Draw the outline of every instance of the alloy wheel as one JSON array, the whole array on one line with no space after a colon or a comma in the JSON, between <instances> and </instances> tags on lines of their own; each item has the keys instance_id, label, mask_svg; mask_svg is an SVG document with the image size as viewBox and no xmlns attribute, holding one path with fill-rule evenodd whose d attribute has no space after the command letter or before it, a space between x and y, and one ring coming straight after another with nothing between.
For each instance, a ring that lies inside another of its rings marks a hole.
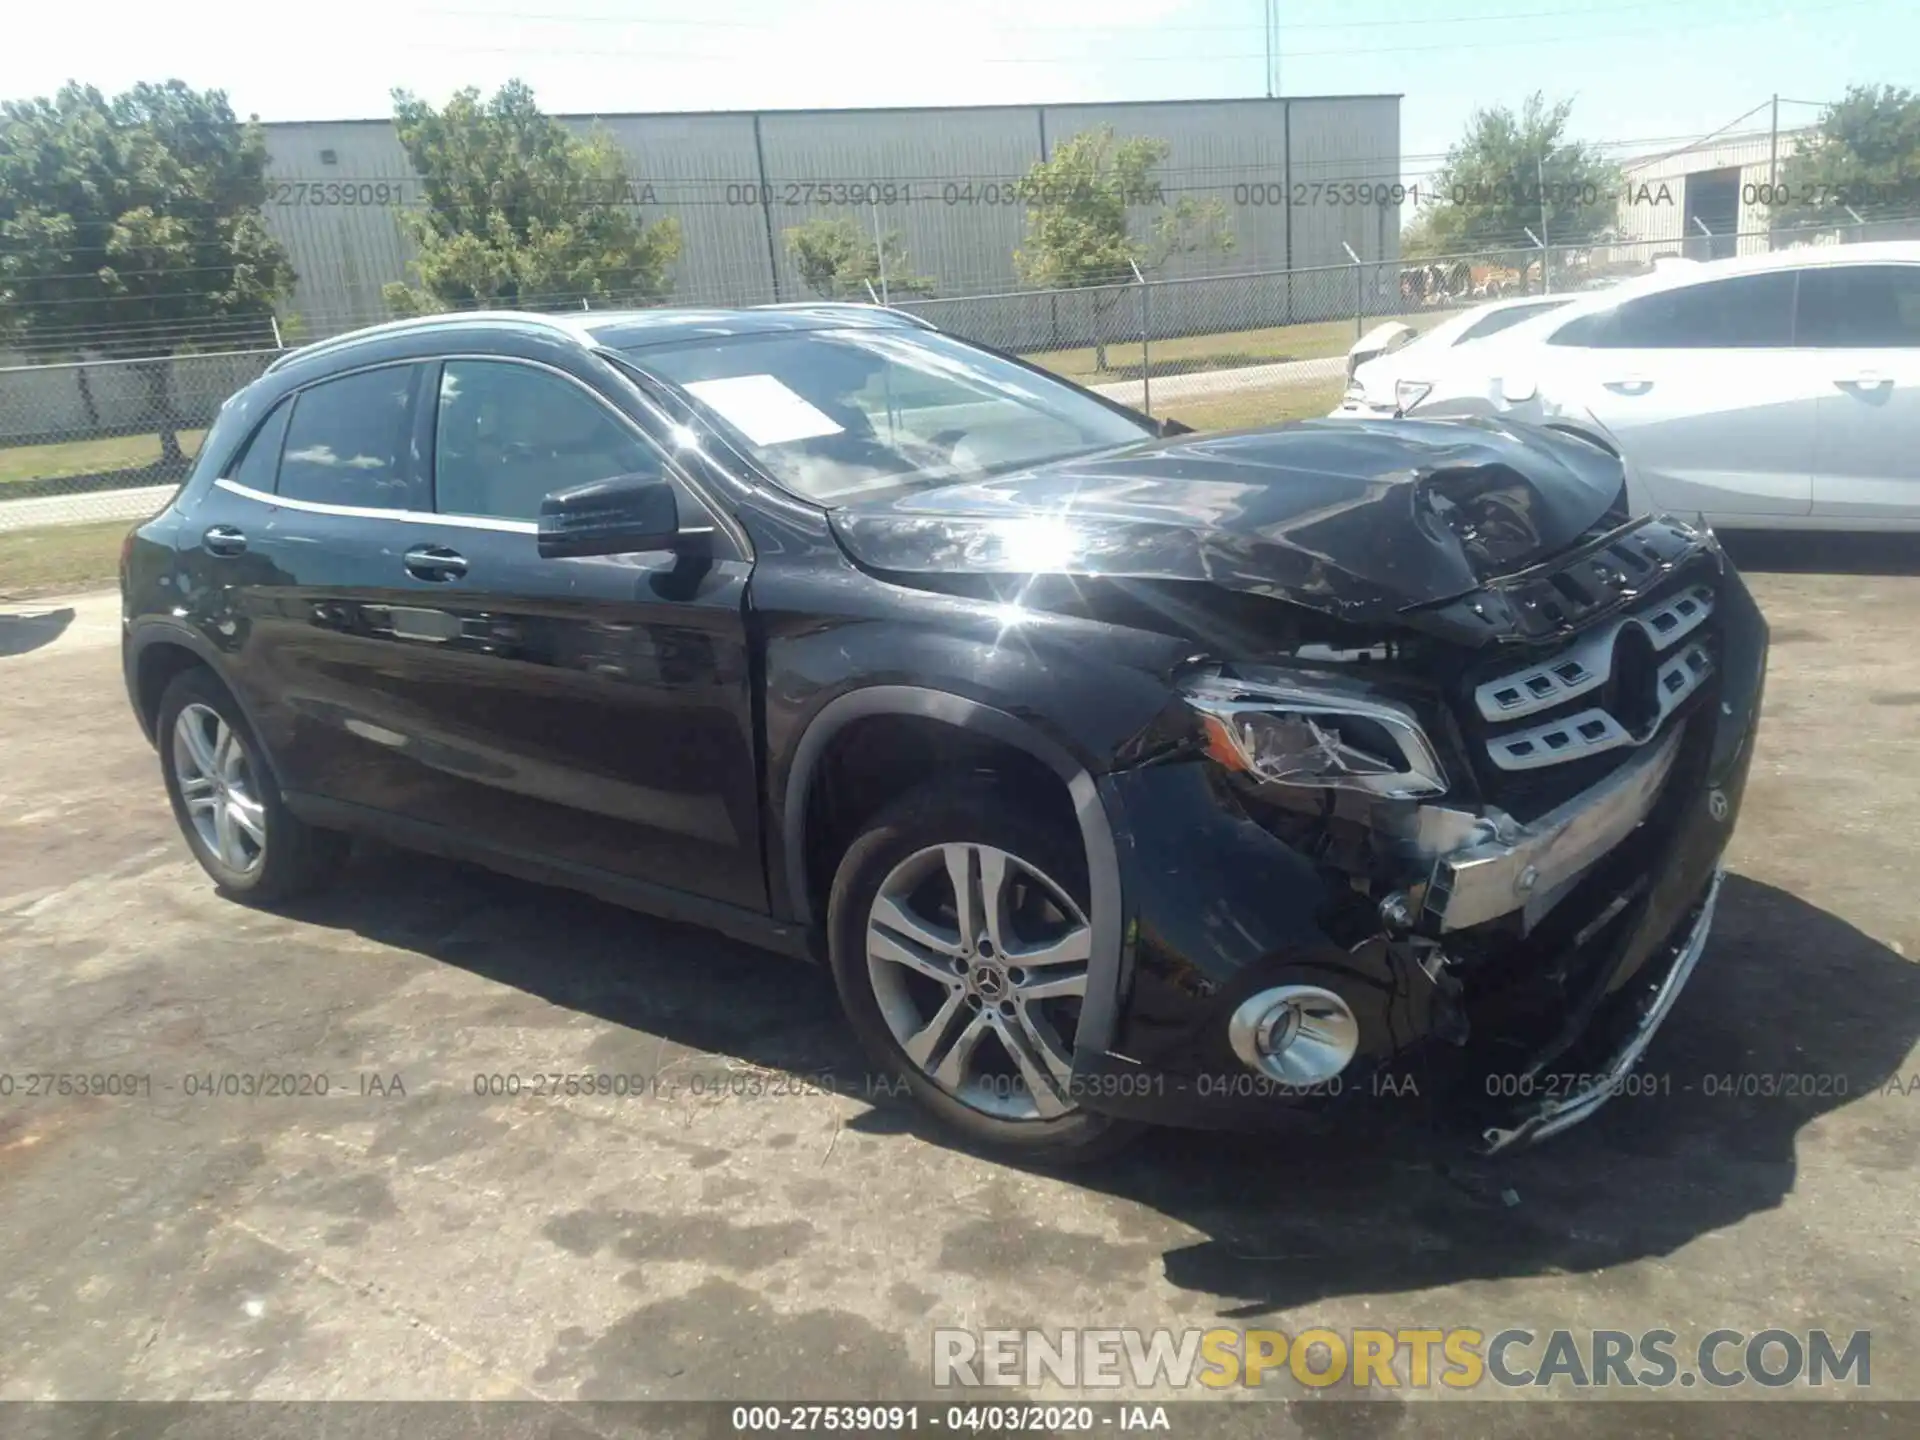
<instances>
[{"instance_id":1,"label":"alloy wheel","mask_svg":"<svg viewBox=\"0 0 1920 1440\"><path fill-rule=\"evenodd\" d=\"M226 867L241 875L252 874L263 862L267 841L266 813L258 792L254 768L239 737L223 717L211 707L197 702L182 707L172 731L172 762L179 791L188 819L204 847Z\"/></svg>"},{"instance_id":2,"label":"alloy wheel","mask_svg":"<svg viewBox=\"0 0 1920 1440\"><path fill-rule=\"evenodd\" d=\"M869 978L882 1016L906 1056L935 1084L980 1113L1007 1120L1052 1119L1076 1108L1071 1089L1072 1042L1087 984L1092 928L1082 911L1057 881L1017 855L983 844L953 843L922 849L899 863L883 880L872 903L866 933Z\"/></svg>"}]
</instances>

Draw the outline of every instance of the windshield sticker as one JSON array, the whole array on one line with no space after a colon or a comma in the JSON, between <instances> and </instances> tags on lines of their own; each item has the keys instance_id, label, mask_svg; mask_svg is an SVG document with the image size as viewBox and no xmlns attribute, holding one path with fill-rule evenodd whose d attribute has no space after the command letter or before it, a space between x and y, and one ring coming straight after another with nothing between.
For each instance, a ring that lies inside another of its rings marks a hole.
<instances>
[{"instance_id":1,"label":"windshield sticker","mask_svg":"<svg viewBox=\"0 0 1920 1440\"><path fill-rule=\"evenodd\" d=\"M684 388L745 434L754 444L768 446L840 433L844 428L770 374L757 374L685 383Z\"/></svg>"}]
</instances>

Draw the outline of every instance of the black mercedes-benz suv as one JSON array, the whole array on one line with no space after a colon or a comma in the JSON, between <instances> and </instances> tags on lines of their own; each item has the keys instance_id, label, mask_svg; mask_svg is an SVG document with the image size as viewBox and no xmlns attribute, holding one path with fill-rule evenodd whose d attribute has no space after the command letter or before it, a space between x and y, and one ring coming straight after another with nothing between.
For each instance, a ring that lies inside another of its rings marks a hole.
<instances>
[{"instance_id":1,"label":"black mercedes-benz suv","mask_svg":"<svg viewBox=\"0 0 1920 1440\"><path fill-rule=\"evenodd\" d=\"M1767 650L1765 623L1709 532L1628 512L1621 459L1597 438L1481 422L1321 422L1200 437L882 308L825 306L550 316L470 313L381 326L294 351L225 405L178 497L130 537L123 564L125 681L192 853L225 892L270 905L326 878L357 831L583 890L829 964L851 1025L884 1072L971 1140L1058 1160L1102 1153L1142 1121L1224 1126L1380 1120L1410 1100L1485 1150L1555 1133L1620 1091L1701 953L1751 753Z\"/></svg>"}]
</instances>

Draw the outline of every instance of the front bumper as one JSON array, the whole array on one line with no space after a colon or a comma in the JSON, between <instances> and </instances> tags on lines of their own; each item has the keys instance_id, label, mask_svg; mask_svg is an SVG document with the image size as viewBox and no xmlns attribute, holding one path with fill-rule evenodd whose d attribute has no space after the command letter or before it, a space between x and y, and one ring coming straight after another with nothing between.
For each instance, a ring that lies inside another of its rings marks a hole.
<instances>
[{"instance_id":1,"label":"front bumper","mask_svg":"<svg viewBox=\"0 0 1920 1440\"><path fill-rule=\"evenodd\" d=\"M1725 872L1717 866L1711 880L1685 926L1684 934L1667 946L1668 953L1654 974L1644 976L1640 993L1627 1001L1631 1020L1599 1070L1583 1072L1578 1083L1542 1096L1538 1104L1509 1124L1488 1126L1480 1138L1488 1154L1557 1135L1588 1117L1619 1091L1626 1076L1633 1070L1684 987L1705 948Z\"/></svg>"},{"instance_id":2,"label":"front bumper","mask_svg":"<svg viewBox=\"0 0 1920 1440\"><path fill-rule=\"evenodd\" d=\"M1109 1045L1076 1056L1076 1076L1087 1107L1156 1123L1236 1130L1308 1123L1389 1127L1410 1115L1481 1149L1501 1150L1556 1134L1588 1116L1621 1088L1700 960L1718 897L1720 860L1739 812L1764 688L1767 627L1731 568L1720 590L1719 662L1706 694L1664 737L1568 807L1454 853L1455 893L1411 930L1382 927L1375 896L1276 838L1227 801L1209 764L1172 764L1105 776L1100 792L1116 837L1126 918L1119 1019ZM1331 988L1353 1009L1363 1039L1341 1081L1303 1092L1263 1078L1234 1056L1225 1038L1227 1017L1251 994L1293 983ZM1478 947L1492 957L1463 985L1437 957Z\"/></svg>"}]
</instances>

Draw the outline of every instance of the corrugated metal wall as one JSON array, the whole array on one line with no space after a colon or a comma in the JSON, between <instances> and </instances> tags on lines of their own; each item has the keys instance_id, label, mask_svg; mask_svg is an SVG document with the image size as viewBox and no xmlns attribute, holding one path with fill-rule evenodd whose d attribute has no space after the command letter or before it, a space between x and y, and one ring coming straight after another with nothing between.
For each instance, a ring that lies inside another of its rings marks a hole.
<instances>
[{"instance_id":1,"label":"corrugated metal wall","mask_svg":"<svg viewBox=\"0 0 1920 1440\"><path fill-rule=\"evenodd\" d=\"M1161 137L1173 147L1158 176L1168 200L1216 198L1228 206L1234 251L1181 257L1166 267L1167 277L1346 264L1343 240L1368 262L1398 259L1399 209L1311 190L1311 182L1394 183L1399 172L1399 104L1397 96L1118 105L563 117L582 129L603 125L626 153L644 217L678 216L686 239L674 290L682 301L747 303L808 298L788 257L783 231L818 215L836 215L903 233L911 270L934 280L936 296L976 295L1019 288L1013 257L1025 224L1010 187L1042 154L1083 129L1106 124L1123 136ZM381 285L407 277L409 247L397 219L401 204L419 204L420 192L388 122L270 124L270 225L288 247L301 279L287 308L315 336L384 318ZM1283 323L1351 312L1341 287L1315 283L1310 296L1282 282L1236 294L1224 285L1177 286L1152 328L1161 333ZM1058 333L1060 307L1023 299L1021 316L988 301L998 343L1030 346ZM949 307L942 321L964 331L969 305Z\"/></svg>"}]
</instances>

